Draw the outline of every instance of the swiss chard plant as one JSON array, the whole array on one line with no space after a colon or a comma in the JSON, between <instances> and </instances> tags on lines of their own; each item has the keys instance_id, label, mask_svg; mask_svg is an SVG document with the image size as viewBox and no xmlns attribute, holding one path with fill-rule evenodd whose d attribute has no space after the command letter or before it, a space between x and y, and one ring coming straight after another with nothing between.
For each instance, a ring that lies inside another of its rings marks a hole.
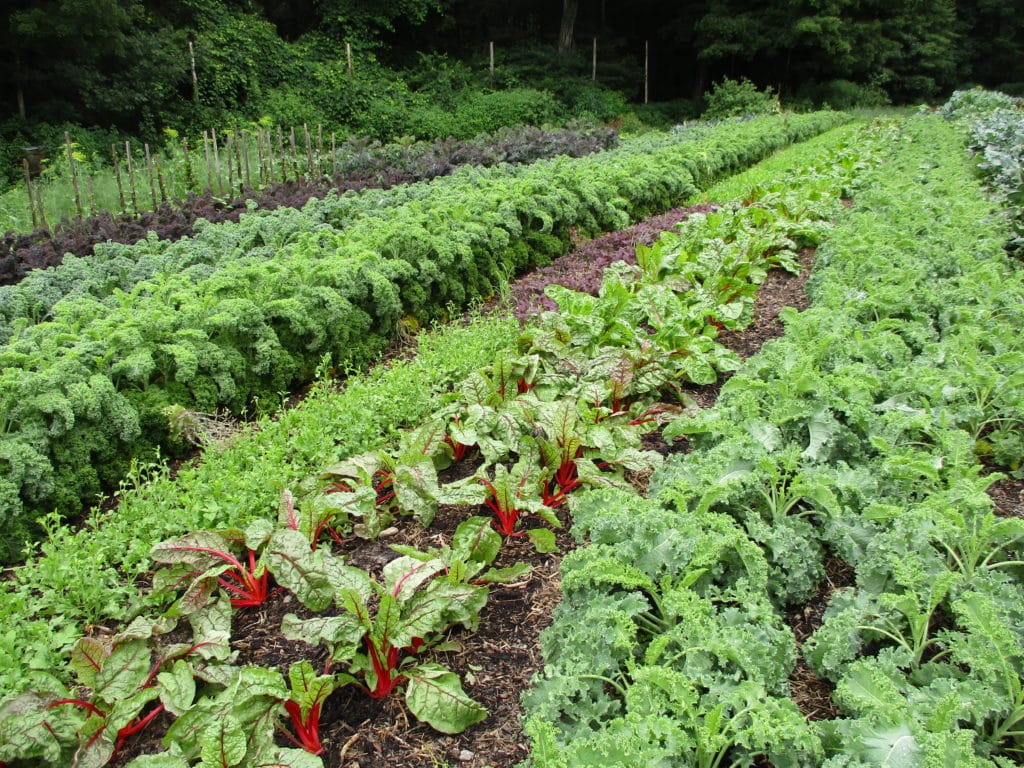
<instances>
[{"instance_id":1,"label":"swiss chard plant","mask_svg":"<svg viewBox=\"0 0 1024 768\"><path fill-rule=\"evenodd\" d=\"M336 616L301 619L290 613L282 623L282 633L290 639L298 639L313 644L324 643L331 652L331 665L341 665L348 671L335 674L339 684L354 684L372 698L384 698L404 687L406 704L415 716L444 733L456 733L483 719L487 712L463 692L458 676L436 663L420 660L420 654L429 648L445 646L445 633L456 625L474 628L487 598L487 588L445 576L446 562L436 558L425 561L403 555L387 564L380 583L361 570L341 565L331 573L336 603L341 612Z\"/></svg>"},{"instance_id":2,"label":"swiss chard plant","mask_svg":"<svg viewBox=\"0 0 1024 768\"><path fill-rule=\"evenodd\" d=\"M42 759L51 764L71 764L85 768L97 768L115 760L131 738L142 731L164 712L180 712L191 706L196 694L194 655L202 644L172 644L155 651L154 638L172 628L138 619L116 635L81 638L73 648L70 663L78 682L78 693L67 695L52 693L26 692L7 703L0 713L0 734L4 737L0 750L1 760Z\"/></svg>"}]
</instances>

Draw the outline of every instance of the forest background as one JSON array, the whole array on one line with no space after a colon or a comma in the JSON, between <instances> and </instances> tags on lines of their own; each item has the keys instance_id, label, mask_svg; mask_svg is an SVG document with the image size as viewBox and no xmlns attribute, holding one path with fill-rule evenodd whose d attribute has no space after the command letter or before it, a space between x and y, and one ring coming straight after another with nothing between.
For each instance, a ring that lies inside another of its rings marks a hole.
<instances>
[{"instance_id":1,"label":"forest background","mask_svg":"<svg viewBox=\"0 0 1024 768\"><path fill-rule=\"evenodd\" d=\"M0 43L7 54L0 58L0 178L7 185L19 180L26 146L39 146L51 154L68 130L85 155L105 156L113 142L130 137L156 145L168 137L242 125L323 125L341 133L383 140L462 136L516 122L555 124L582 118L661 126L700 114L707 89L724 78L748 79L796 109L827 105L837 108L911 103L945 96L955 88L979 84L1024 96L1024 0L786 0L766 3L749 0L548 0L10 0L0 16Z\"/></svg>"}]
</instances>

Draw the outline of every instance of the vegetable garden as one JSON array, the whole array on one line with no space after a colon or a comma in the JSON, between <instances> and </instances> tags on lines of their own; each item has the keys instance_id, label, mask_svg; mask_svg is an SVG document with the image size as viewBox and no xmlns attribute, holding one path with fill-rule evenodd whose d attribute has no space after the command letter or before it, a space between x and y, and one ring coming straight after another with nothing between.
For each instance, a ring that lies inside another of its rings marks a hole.
<instances>
[{"instance_id":1,"label":"vegetable garden","mask_svg":"<svg viewBox=\"0 0 1024 768\"><path fill-rule=\"evenodd\" d=\"M609 766L1006 766L1019 764L1024 726L1021 574L1024 522L992 501L1020 492L1024 286L1011 256L1013 194L987 197L965 150L965 130L934 114L866 126L834 113L754 119L628 143L598 156L465 171L427 183L328 198L299 210L252 214L172 244L150 239L124 250L114 270L96 258L5 293L4 432L0 435L8 530L39 538L38 553L11 571L2 594L0 758L4 765L259 766L462 765ZM679 214L678 224L576 287L550 283L545 296L555 306L523 324L494 315L419 336L417 355L356 374L394 337L497 291L512 274L562 256L573 244L687 200L704 203ZM154 445L175 449L166 411L191 414L268 402L319 374L307 398L172 473L140 462ZM806 310L783 309L784 334L750 357L735 341L752 327L760 289L773 274L803 272L813 256ZM120 482L119 505L67 527L59 517ZM527 682L521 706L488 713L489 685ZM806 707L807 688L830 703L825 714ZM323 374L346 366L353 371L341 389ZM518 651L531 670L498 656Z\"/></svg>"}]
</instances>

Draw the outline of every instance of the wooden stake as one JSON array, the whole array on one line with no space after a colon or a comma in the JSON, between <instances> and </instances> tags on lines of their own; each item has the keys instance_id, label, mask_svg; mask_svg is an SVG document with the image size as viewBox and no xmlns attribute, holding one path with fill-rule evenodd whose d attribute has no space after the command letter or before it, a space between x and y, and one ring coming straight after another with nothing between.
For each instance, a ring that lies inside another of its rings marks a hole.
<instances>
[{"instance_id":1,"label":"wooden stake","mask_svg":"<svg viewBox=\"0 0 1024 768\"><path fill-rule=\"evenodd\" d=\"M324 150L322 124L318 124L317 129L317 138L316 142L317 158L317 169L318 175L324 174L323 163L323 154Z\"/></svg>"},{"instance_id":2,"label":"wooden stake","mask_svg":"<svg viewBox=\"0 0 1024 768\"><path fill-rule=\"evenodd\" d=\"M298 160L296 136L294 126L290 130L290 139L292 174L297 182L299 178L299 170L298 172L299 165Z\"/></svg>"},{"instance_id":3,"label":"wooden stake","mask_svg":"<svg viewBox=\"0 0 1024 768\"><path fill-rule=\"evenodd\" d=\"M597 39L595 36L593 39L592 62L592 81L596 82L597 64Z\"/></svg>"},{"instance_id":4,"label":"wooden stake","mask_svg":"<svg viewBox=\"0 0 1024 768\"><path fill-rule=\"evenodd\" d=\"M261 190L266 182L265 164L266 160L263 149L263 134L262 129L257 128L256 142L257 160L259 183Z\"/></svg>"},{"instance_id":5,"label":"wooden stake","mask_svg":"<svg viewBox=\"0 0 1024 768\"><path fill-rule=\"evenodd\" d=\"M313 154L311 136L307 124L303 123L303 127L306 149L308 178L313 179Z\"/></svg>"},{"instance_id":6,"label":"wooden stake","mask_svg":"<svg viewBox=\"0 0 1024 768\"><path fill-rule=\"evenodd\" d=\"M112 145L112 154L116 181L118 189L121 212L123 214L127 213L127 207L125 197L122 177L119 157L116 145Z\"/></svg>"},{"instance_id":7,"label":"wooden stake","mask_svg":"<svg viewBox=\"0 0 1024 768\"><path fill-rule=\"evenodd\" d=\"M226 161L228 172L228 195L234 195L234 170L232 154L234 140L234 136L233 132L228 132L226 140Z\"/></svg>"},{"instance_id":8,"label":"wooden stake","mask_svg":"<svg viewBox=\"0 0 1024 768\"><path fill-rule=\"evenodd\" d=\"M494 77L495 67L494 42L492 40L489 44L489 71L492 78Z\"/></svg>"},{"instance_id":9,"label":"wooden stake","mask_svg":"<svg viewBox=\"0 0 1024 768\"><path fill-rule=\"evenodd\" d=\"M268 182L272 185L274 184L275 174L272 134L269 128L266 133L266 152L268 172Z\"/></svg>"},{"instance_id":10,"label":"wooden stake","mask_svg":"<svg viewBox=\"0 0 1024 768\"><path fill-rule=\"evenodd\" d=\"M645 40L644 53L644 103L647 104L649 100L649 42Z\"/></svg>"},{"instance_id":11,"label":"wooden stake","mask_svg":"<svg viewBox=\"0 0 1024 768\"><path fill-rule=\"evenodd\" d=\"M236 126L233 136L234 157L240 194L244 194L243 187L243 173L241 151L241 133Z\"/></svg>"},{"instance_id":12,"label":"wooden stake","mask_svg":"<svg viewBox=\"0 0 1024 768\"><path fill-rule=\"evenodd\" d=\"M32 192L31 179L29 164L27 158L23 158L22 161L24 177L27 191L32 222L33 229L38 228L38 221L35 207L35 203Z\"/></svg>"},{"instance_id":13,"label":"wooden stake","mask_svg":"<svg viewBox=\"0 0 1024 768\"><path fill-rule=\"evenodd\" d=\"M215 129L211 129L211 136L214 166L214 174L216 179L218 196L223 196L223 189L219 159L218 141Z\"/></svg>"},{"instance_id":14,"label":"wooden stake","mask_svg":"<svg viewBox=\"0 0 1024 768\"><path fill-rule=\"evenodd\" d=\"M144 151L146 162L151 195L151 209L155 211L158 207L154 169L150 149L148 143L144 143Z\"/></svg>"},{"instance_id":15,"label":"wooden stake","mask_svg":"<svg viewBox=\"0 0 1024 768\"><path fill-rule=\"evenodd\" d=\"M349 75L353 74L353 62L351 49L350 42L345 43L346 52L347 66L347 70Z\"/></svg>"},{"instance_id":16,"label":"wooden stake","mask_svg":"<svg viewBox=\"0 0 1024 768\"><path fill-rule=\"evenodd\" d=\"M246 185L249 189L253 188L251 175L250 160L248 144L248 131L243 131L241 135L242 145L242 155L244 158L244 163L245 181Z\"/></svg>"},{"instance_id":17,"label":"wooden stake","mask_svg":"<svg viewBox=\"0 0 1024 768\"><path fill-rule=\"evenodd\" d=\"M207 187L212 195L213 189L213 182L211 158L209 144L208 133L205 129L203 132L203 141L205 160L207 172Z\"/></svg>"},{"instance_id":18,"label":"wooden stake","mask_svg":"<svg viewBox=\"0 0 1024 768\"><path fill-rule=\"evenodd\" d=\"M42 228L48 235L52 234L46 218L42 199L37 182L33 182L32 187L38 206L39 220Z\"/></svg>"},{"instance_id":19,"label":"wooden stake","mask_svg":"<svg viewBox=\"0 0 1024 768\"><path fill-rule=\"evenodd\" d=\"M182 142L184 162L185 178L185 187L186 195L196 187L193 168L190 156L188 142L187 138L183 138Z\"/></svg>"},{"instance_id":20,"label":"wooden stake","mask_svg":"<svg viewBox=\"0 0 1024 768\"><path fill-rule=\"evenodd\" d=\"M336 144L336 136L333 131L331 134L331 147L332 169L332 180L336 182L337 181L338 171Z\"/></svg>"},{"instance_id":21,"label":"wooden stake","mask_svg":"<svg viewBox=\"0 0 1024 768\"><path fill-rule=\"evenodd\" d=\"M85 176L86 195L87 201L90 211L90 215L94 217L98 215L98 207L96 202L92 176L90 173Z\"/></svg>"},{"instance_id":22,"label":"wooden stake","mask_svg":"<svg viewBox=\"0 0 1024 768\"><path fill-rule=\"evenodd\" d=\"M69 132L65 131L64 134L71 177L74 191L76 210L78 218L83 218L83 211L76 167L74 160Z\"/></svg>"},{"instance_id":23,"label":"wooden stake","mask_svg":"<svg viewBox=\"0 0 1024 768\"><path fill-rule=\"evenodd\" d=\"M284 146L282 128L278 126L277 136L278 144L278 151L280 159L281 171L281 179L282 183L287 182L287 155Z\"/></svg>"},{"instance_id":24,"label":"wooden stake","mask_svg":"<svg viewBox=\"0 0 1024 768\"><path fill-rule=\"evenodd\" d=\"M165 184L165 182L158 159L155 159L154 161L159 189L160 191L161 203L166 204L168 200Z\"/></svg>"},{"instance_id":25,"label":"wooden stake","mask_svg":"<svg viewBox=\"0 0 1024 768\"><path fill-rule=\"evenodd\" d=\"M194 49L193 40L188 42L190 56L191 68L191 74L193 90L193 102L198 103L199 98L198 83L196 69L195 53Z\"/></svg>"},{"instance_id":26,"label":"wooden stake","mask_svg":"<svg viewBox=\"0 0 1024 768\"><path fill-rule=\"evenodd\" d=\"M130 143L126 140L125 145L126 159L129 187L131 195L132 205L132 215L137 217L139 210L135 182L134 172L131 155Z\"/></svg>"}]
</instances>

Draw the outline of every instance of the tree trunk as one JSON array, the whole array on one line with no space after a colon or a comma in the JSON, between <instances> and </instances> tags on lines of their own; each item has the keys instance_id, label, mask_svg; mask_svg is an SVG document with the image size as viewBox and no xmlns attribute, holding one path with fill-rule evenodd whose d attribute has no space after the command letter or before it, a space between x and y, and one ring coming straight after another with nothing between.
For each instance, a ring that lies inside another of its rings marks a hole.
<instances>
[{"instance_id":1,"label":"tree trunk","mask_svg":"<svg viewBox=\"0 0 1024 768\"><path fill-rule=\"evenodd\" d=\"M559 52L569 51L573 48L574 28L579 5L579 0L563 0L563 11L561 20L558 47Z\"/></svg>"}]
</instances>

